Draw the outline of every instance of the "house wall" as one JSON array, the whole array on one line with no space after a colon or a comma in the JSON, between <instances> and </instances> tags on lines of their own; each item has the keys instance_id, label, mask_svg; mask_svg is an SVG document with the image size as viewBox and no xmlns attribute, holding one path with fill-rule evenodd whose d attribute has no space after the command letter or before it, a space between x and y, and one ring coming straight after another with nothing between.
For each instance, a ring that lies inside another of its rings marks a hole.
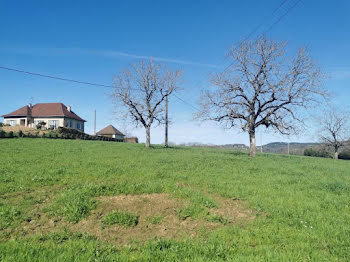
<instances>
[{"instance_id":1,"label":"house wall","mask_svg":"<svg viewBox=\"0 0 350 262\"><path fill-rule=\"evenodd\" d=\"M63 126L63 120L65 119L61 118L33 118L33 126L34 128L36 124L34 123L40 122L42 121L46 123L45 127L49 128L49 121L55 120L58 121L58 127Z\"/></svg>"},{"instance_id":2,"label":"house wall","mask_svg":"<svg viewBox=\"0 0 350 262\"><path fill-rule=\"evenodd\" d=\"M138 138L136 137L126 137L125 139L124 137L124 142L133 143L138 143Z\"/></svg>"},{"instance_id":3,"label":"house wall","mask_svg":"<svg viewBox=\"0 0 350 262\"><path fill-rule=\"evenodd\" d=\"M27 119L27 125L28 123L30 128L31 127L35 128L35 124L37 121L40 122L42 121L46 123L45 127L49 128L49 121L54 120L58 121L58 127L67 127L80 130L80 131L84 132L84 122L82 121L61 117L63 118L56 117L50 118L46 118L40 117L42 118L5 118L4 121L5 124L10 124L10 121L13 120L15 121L15 126L19 126L20 124L20 120L23 119ZM80 128L78 128L78 123L80 126Z\"/></svg>"},{"instance_id":4,"label":"house wall","mask_svg":"<svg viewBox=\"0 0 350 262\"><path fill-rule=\"evenodd\" d=\"M112 136L115 138L118 139L124 139L124 136L120 135L116 135L118 134Z\"/></svg>"},{"instance_id":5,"label":"house wall","mask_svg":"<svg viewBox=\"0 0 350 262\"><path fill-rule=\"evenodd\" d=\"M31 118L23 117L18 117L14 118L5 118L4 120L4 124L6 124L14 126L21 126L32 127L30 126L31 122ZM12 124L12 121L14 121L14 124Z\"/></svg>"},{"instance_id":6,"label":"house wall","mask_svg":"<svg viewBox=\"0 0 350 262\"><path fill-rule=\"evenodd\" d=\"M112 135L104 134L102 135L98 135L100 136L112 138L123 140L124 138L124 136L118 135Z\"/></svg>"},{"instance_id":7,"label":"house wall","mask_svg":"<svg viewBox=\"0 0 350 262\"><path fill-rule=\"evenodd\" d=\"M64 118L64 123L63 125L64 127L73 128L81 131L84 132L84 126L85 126L83 121L81 121L73 119L68 118ZM79 124L80 126L80 127L78 126Z\"/></svg>"},{"instance_id":8,"label":"house wall","mask_svg":"<svg viewBox=\"0 0 350 262\"><path fill-rule=\"evenodd\" d=\"M6 124L11 125L9 124L13 121L15 121L14 127L15 126L19 125L20 121L20 118L5 118L4 120L4 124Z\"/></svg>"}]
</instances>

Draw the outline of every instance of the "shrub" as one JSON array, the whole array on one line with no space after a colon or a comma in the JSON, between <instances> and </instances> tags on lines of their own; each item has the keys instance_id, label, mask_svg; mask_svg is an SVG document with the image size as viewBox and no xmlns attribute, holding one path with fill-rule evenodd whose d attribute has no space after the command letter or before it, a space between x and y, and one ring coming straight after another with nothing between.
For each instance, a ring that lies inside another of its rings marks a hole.
<instances>
[{"instance_id":1,"label":"shrub","mask_svg":"<svg viewBox=\"0 0 350 262\"><path fill-rule=\"evenodd\" d=\"M350 150L345 150L339 153L339 159L348 160L350 160Z\"/></svg>"},{"instance_id":2,"label":"shrub","mask_svg":"<svg viewBox=\"0 0 350 262\"><path fill-rule=\"evenodd\" d=\"M106 225L112 225L116 224L121 225L126 227L130 227L138 225L139 217L135 215L130 213L117 210L117 211L107 214L103 219L103 224Z\"/></svg>"},{"instance_id":3,"label":"shrub","mask_svg":"<svg viewBox=\"0 0 350 262\"><path fill-rule=\"evenodd\" d=\"M64 127L60 127L57 129L58 133L62 134L66 134L75 135L77 137L83 135L84 135L84 133L78 130L70 128Z\"/></svg>"},{"instance_id":4,"label":"shrub","mask_svg":"<svg viewBox=\"0 0 350 262\"><path fill-rule=\"evenodd\" d=\"M46 138L46 134L44 132L41 137L44 138Z\"/></svg>"},{"instance_id":5,"label":"shrub","mask_svg":"<svg viewBox=\"0 0 350 262\"><path fill-rule=\"evenodd\" d=\"M304 150L304 156L306 156L321 157L328 158L332 157L328 151L324 148L318 149L312 148L308 148Z\"/></svg>"},{"instance_id":6,"label":"shrub","mask_svg":"<svg viewBox=\"0 0 350 262\"><path fill-rule=\"evenodd\" d=\"M13 131L9 131L11 132L7 133L7 137L12 138L14 137L14 135Z\"/></svg>"},{"instance_id":7,"label":"shrub","mask_svg":"<svg viewBox=\"0 0 350 262\"><path fill-rule=\"evenodd\" d=\"M0 127L3 127L4 125L1 121L0 123Z\"/></svg>"},{"instance_id":8,"label":"shrub","mask_svg":"<svg viewBox=\"0 0 350 262\"><path fill-rule=\"evenodd\" d=\"M0 130L0 138L5 138L6 136L6 132L2 130Z\"/></svg>"},{"instance_id":9,"label":"shrub","mask_svg":"<svg viewBox=\"0 0 350 262\"><path fill-rule=\"evenodd\" d=\"M36 129L42 129L42 126L43 128L46 124L46 122L42 121L40 122L36 125Z\"/></svg>"}]
</instances>

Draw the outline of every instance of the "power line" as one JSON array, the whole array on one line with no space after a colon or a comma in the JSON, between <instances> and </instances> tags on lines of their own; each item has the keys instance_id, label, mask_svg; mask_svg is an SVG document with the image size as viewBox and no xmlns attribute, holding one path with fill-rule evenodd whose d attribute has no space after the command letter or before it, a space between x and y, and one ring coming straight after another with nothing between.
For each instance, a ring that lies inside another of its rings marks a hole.
<instances>
[{"instance_id":1,"label":"power line","mask_svg":"<svg viewBox=\"0 0 350 262\"><path fill-rule=\"evenodd\" d=\"M179 100L186 104L192 108L197 111L202 111L200 109L194 106L190 103L184 100L175 94L173 92L173 96L177 98Z\"/></svg>"},{"instance_id":2,"label":"power line","mask_svg":"<svg viewBox=\"0 0 350 262\"><path fill-rule=\"evenodd\" d=\"M263 20L258 26L254 27L252 31L244 38L244 41L250 40L248 39L257 32L265 22L266 19ZM272 17L280 8L285 5L288 0L283 0L273 11L271 14ZM230 63L229 65L224 68L223 72L226 72L233 64L234 63ZM280 17L277 22L273 23L274 24L270 26L269 30L271 30L272 27L282 20L282 18ZM225 61L226 60L225 58L216 66L221 66ZM286 16L288 12L296 6L296 3L293 7L288 9L287 13L284 14L284 16ZM199 87L198 86L204 81L202 78L202 80L198 82L195 86ZM262 32L264 33L268 32L266 31ZM300 2L301 0L297 1Z\"/></svg>"},{"instance_id":3,"label":"power line","mask_svg":"<svg viewBox=\"0 0 350 262\"><path fill-rule=\"evenodd\" d=\"M50 75L21 70L19 69L2 66L0 66L0 69L16 72L21 73L47 78L64 81L87 85L101 87L112 88L115 86L110 85L106 85L102 84L83 81L66 78ZM264 33L266 33L272 29L272 27L279 23L291 10L295 8L298 3L302 1L301 0L297 0L290 8L272 24L270 26L266 31L265 29ZM197 111L201 110L194 106L190 103L184 100L175 94L173 92L173 96L187 105ZM265 23L263 22L262 22L249 33L245 39L246 40L247 40ZM283 0L274 10L271 15L273 15L289 0ZM224 70L223 72L226 72L228 68L232 66L233 63L230 63ZM224 58L222 62L218 64L218 66L222 64L225 60ZM203 80L197 84L197 86L202 82L205 80Z\"/></svg>"},{"instance_id":4,"label":"power line","mask_svg":"<svg viewBox=\"0 0 350 262\"><path fill-rule=\"evenodd\" d=\"M65 78L49 75L27 71L1 66L0 65L0 69L22 73L37 76L42 77L59 80L64 81L71 82L88 85L95 86L111 88L113 88L113 86L109 85L105 85L101 84L88 82L76 80Z\"/></svg>"},{"instance_id":5,"label":"power line","mask_svg":"<svg viewBox=\"0 0 350 262\"><path fill-rule=\"evenodd\" d=\"M302 0L297 0L293 5L289 7L285 13L281 16L266 30L263 32L265 33L269 32L272 28L274 26L280 22L284 17L298 5L301 1Z\"/></svg>"},{"instance_id":6,"label":"power line","mask_svg":"<svg viewBox=\"0 0 350 262\"><path fill-rule=\"evenodd\" d=\"M106 85L102 84L89 82L77 80L67 78L57 77L59 76L50 75L39 73L32 72L8 67L0 66L0 69L16 72L30 75L47 78L63 81L77 83L87 85L101 87L111 88L115 87L111 85ZM172 95L181 101L194 109L198 111L200 111L200 110L191 104L181 98L174 93Z\"/></svg>"},{"instance_id":7,"label":"power line","mask_svg":"<svg viewBox=\"0 0 350 262\"><path fill-rule=\"evenodd\" d=\"M250 32L251 33L247 35L246 40L248 39L257 31L265 24L266 19L263 20L263 21ZM283 0L273 11L271 15L273 16L287 1L290 1L288 0Z\"/></svg>"},{"instance_id":8,"label":"power line","mask_svg":"<svg viewBox=\"0 0 350 262\"><path fill-rule=\"evenodd\" d=\"M292 6L288 8L286 12L278 18L275 22L270 25L268 29L264 30L262 34L266 34L268 32L284 18L288 13L294 9L301 0L297 0ZM283 6L286 1L288 1L289 0L284 0L279 6L273 13L275 13L279 8ZM234 63L230 63L224 70L223 72L226 72L233 64ZM246 38L245 41L249 39L250 38ZM252 35L251 33L250 35Z\"/></svg>"}]
</instances>

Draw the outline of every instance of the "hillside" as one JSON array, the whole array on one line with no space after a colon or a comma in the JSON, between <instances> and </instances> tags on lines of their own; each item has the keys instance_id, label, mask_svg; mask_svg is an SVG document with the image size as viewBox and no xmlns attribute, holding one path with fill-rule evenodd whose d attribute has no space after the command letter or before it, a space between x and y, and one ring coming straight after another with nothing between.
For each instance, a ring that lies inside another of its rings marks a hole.
<instances>
[{"instance_id":1,"label":"hillside","mask_svg":"<svg viewBox=\"0 0 350 262\"><path fill-rule=\"evenodd\" d=\"M286 154L288 151L288 143L282 142L274 142L264 145L263 146L263 152L267 153L271 153ZM303 155L304 150L311 147L316 148L322 145L323 144L317 143L306 143L290 142L289 145L290 154L301 155ZM260 148L261 147L257 148L260 149Z\"/></svg>"},{"instance_id":2,"label":"hillside","mask_svg":"<svg viewBox=\"0 0 350 262\"><path fill-rule=\"evenodd\" d=\"M350 161L346 161L298 156L260 154L254 159L250 159L246 153L225 149L177 147L167 149L157 146L147 150L140 144L114 143L99 141L57 140L24 138L20 139L0 139L0 261L155 261L263 261L350 261L350 213L349 204L350 182Z\"/></svg>"}]
</instances>

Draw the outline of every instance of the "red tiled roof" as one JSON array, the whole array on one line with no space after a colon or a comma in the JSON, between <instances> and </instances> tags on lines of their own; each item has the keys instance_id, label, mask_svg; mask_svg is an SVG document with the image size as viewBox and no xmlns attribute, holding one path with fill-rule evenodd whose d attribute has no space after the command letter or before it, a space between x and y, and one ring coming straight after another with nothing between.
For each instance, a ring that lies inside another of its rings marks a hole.
<instances>
[{"instance_id":1,"label":"red tiled roof","mask_svg":"<svg viewBox=\"0 0 350 262\"><path fill-rule=\"evenodd\" d=\"M27 106L25 106L21 108L6 115L1 116L4 117L57 117L66 117L86 122L85 120L81 118L72 111L68 111L67 107L64 104L60 103L38 103L31 107Z\"/></svg>"},{"instance_id":2,"label":"red tiled roof","mask_svg":"<svg viewBox=\"0 0 350 262\"><path fill-rule=\"evenodd\" d=\"M113 126L111 125L109 125L98 132L95 134L100 135L120 135L124 136L124 134L123 134Z\"/></svg>"}]
</instances>

